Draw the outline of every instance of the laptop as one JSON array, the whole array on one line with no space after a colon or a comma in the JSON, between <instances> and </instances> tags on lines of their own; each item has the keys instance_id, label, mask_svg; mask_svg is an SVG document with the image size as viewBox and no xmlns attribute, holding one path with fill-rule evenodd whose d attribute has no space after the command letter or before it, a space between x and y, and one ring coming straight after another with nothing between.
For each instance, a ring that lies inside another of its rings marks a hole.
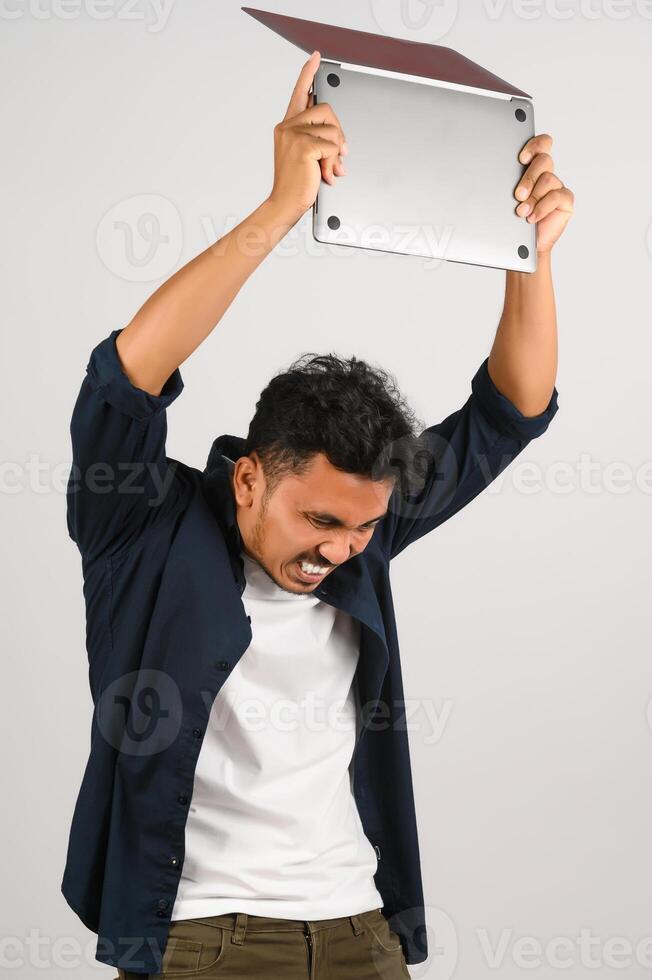
<instances>
[{"instance_id":1,"label":"laptop","mask_svg":"<svg viewBox=\"0 0 652 980\"><path fill-rule=\"evenodd\" d=\"M434 267L445 261L528 272L536 271L536 226L517 216L514 191L525 169L517 157L524 144L535 134L532 96L451 48L365 32L243 6L245 12L307 53L319 50L322 57L313 85L316 102L331 103L342 124L351 151L344 161L348 174L333 185L322 183L312 212L312 231L316 240L330 245L369 249L425 258Z\"/></svg>"},{"instance_id":2,"label":"laptop","mask_svg":"<svg viewBox=\"0 0 652 980\"><path fill-rule=\"evenodd\" d=\"M439 260L528 272L536 270L536 227L514 213L518 203L513 193L524 170L517 157L525 142L535 134L532 101L518 97L484 93L356 69L322 60L314 81L315 102L328 102L340 119L350 150L344 161L348 175L336 178L333 185L322 182L313 210L313 235L318 242L424 257L432 260L427 266L437 267Z\"/></svg>"}]
</instances>

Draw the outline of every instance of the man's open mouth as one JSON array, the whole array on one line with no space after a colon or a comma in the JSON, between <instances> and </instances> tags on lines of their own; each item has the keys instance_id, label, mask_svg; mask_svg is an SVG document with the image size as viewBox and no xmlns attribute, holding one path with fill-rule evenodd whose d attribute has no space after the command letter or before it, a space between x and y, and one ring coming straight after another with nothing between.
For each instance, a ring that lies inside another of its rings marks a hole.
<instances>
[{"instance_id":1,"label":"man's open mouth","mask_svg":"<svg viewBox=\"0 0 652 980\"><path fill-rule=\"evenodd\" d=\"M301 581L312 584L321 580L330 569L330 566L323 566L315 565L311 563L302 561L298 561L294 563L297 570L297 574Z\"/></svg>"}]
</instances>

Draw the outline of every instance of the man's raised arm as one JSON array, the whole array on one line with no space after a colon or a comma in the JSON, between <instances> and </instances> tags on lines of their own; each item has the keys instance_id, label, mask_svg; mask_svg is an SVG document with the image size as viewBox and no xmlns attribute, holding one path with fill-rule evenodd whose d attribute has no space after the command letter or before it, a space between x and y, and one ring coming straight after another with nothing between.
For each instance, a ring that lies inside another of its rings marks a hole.
<instances>
[{"instance_id":1,"label":"man's raised arm","mask_svg":"<svg viewBox=\"0 0 652 980\"><path fill-rule=\"evenodd\" d=\"M72 414L71 433L73 464L67 490L67 516L69 532L85 559L101 559L133 546L147 529L174 515L183 501L183 489L166 454L166 409L183 388L179 366L204 340L220 320L250 274L313 203L322 179L332 183L335 175L344 175L339 152L344 151L342 129L328 104L313 106L310 90L319 62L318 51L305 63L292 94L284 120L274 128L274 181L271 193L243 222L171 277L146 302L126 327L114 331L93 349Z\"/></svg>"},{"instance_id":2,"label":"man's raised arm","mask_svg":"<svg viewBox=\"0 0 652 980\"><path fill-rule=\"evenodd\" d=\"M520 161L528 166L514 192L519 203L515 213L537 226L537 271L533 274L507 271L504 308L488 362L489 373L498 390L526 416L534 416L544 411L552 396L557 372L557 323L551 269L551 250L573 213L574 195L553 172L553 161L550 155L553 140L547 133L534 137L525 144L519 155Z\"/></svg>"},{"instance_id":3,"label":"man's raised arm","mask_svg":"<svg viewBox=\"0 0 652 980\"><path fill-rule=\"evenodd\" d=\"M529 164L514 192L519 216L537 224L537 269L534 274L507 271L504 308L489 357L482 363L471 381L471 394L463 406L442 421L427 428L419 437L418 460L423 475L415 492L409 487L402 491L400 485L391 496L388 517L379 527L378 538L390 559L454 515L485 489L515 458L531 440L545 432L557 410L557 323L549 252L567 224L573 210L574 196L552 171L551 136L534 136L522 149L519 158L523 164Z\"/></svg>"},{"instance_id":4,"label":"man's raised arm","mask_svg":"<svg viewBox=\"0 0 652 980\"><path fill-rule=\"evenodd\" d=\"M117 339L117 349L123 369L133 385L157 396L171 375L208 336L220 320L250 275L275 246L313 204L322 179L330 183L345 173L339 155L347 152L341 127L332 109L326 104L312 105L311 86L320 61L319 52L314 52L301 71L283 120L274 129L274 181L271 193L245 220L178 271L149 298Z\"/></svg>"}]
</instances>

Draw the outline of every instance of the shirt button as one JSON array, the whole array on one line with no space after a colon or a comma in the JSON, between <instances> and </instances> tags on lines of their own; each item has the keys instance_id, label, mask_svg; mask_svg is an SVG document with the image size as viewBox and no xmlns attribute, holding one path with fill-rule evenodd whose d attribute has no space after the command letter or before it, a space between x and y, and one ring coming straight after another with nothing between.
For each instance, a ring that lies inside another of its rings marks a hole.
<instances>
[{"instance_id":1,"label":"shirt button","mask_svg":"<svg viewBox=\"0 0 652 980\"><path fill-rule=\"evenodd\" d=\"M193 734L195 738L201 738L202 734L203 734L202 729L198 728L194 728L193 730Z\"/></svg>"},{"instance_id":2,"label":"shirt button","mask_svg":"<svg viewBox=\"0 0 652 980\"><path fill-rule=\"evenodd\" d=\"M174 856L170 858L170 862L172 866L176 867L179 863L179 861L178 857Z\"/></svg>"},{"instance_id":3,"label":"shirt button","mask_svg":"<svg viewBox=\"0 0 652 980\"><path fill-rule=\"evenodd\" d=\"M182 805L186 805L188 802L188 796L184 795L179 795L177 798L178 803Z\"/></svg>"},{"instance_id":4,"label":"shirt button","mask_svg":"<svg viewBox=\"0 0 652 980\"><path fill-rule=\"evenodd\" d=\"M162 911L166 910L169 906L169 901L166 899L160 899L157 903L157 908Z\"/></svg>"},{"instance_id":5,"label":"shirt button","mask_svg":"<svg viewBox=\"0 0 652 980\"><path fill-rule=\"evenodd\" d=\"M227 671L230 667L230 662L225 660L222 660L217 663L218 670L219 669L223 671Z\"/></svg>"}]
</instances>

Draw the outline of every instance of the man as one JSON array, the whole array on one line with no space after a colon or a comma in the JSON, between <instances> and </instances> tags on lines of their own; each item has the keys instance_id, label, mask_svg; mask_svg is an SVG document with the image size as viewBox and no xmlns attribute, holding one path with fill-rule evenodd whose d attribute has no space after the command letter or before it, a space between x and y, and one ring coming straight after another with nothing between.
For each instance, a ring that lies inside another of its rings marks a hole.
<instances>
[{"instance_id":1,"label":"man","mask_svg":"<svg viewBox=\"0 0 652 980\"><path fill-rule=\"evenodd\" d=\"M183 388L179 367L215 327L252 271L312 205L321 182L347 178L342 160L348 150L340 122L328 105L314 105L309 93L320 56L316 51L302 69L283 122L275 127L275 173L271 195L235 229L184 267L152 295L125 329L115 331L93 350L71 422L73 463L68 490L68 528L82 555L93 715L91 751L73 818L62 892L84 923L99 935L96 959L116 967L121 978L146 976L341 980L402 977L428 954L407 733L400 723L403 691L389 576L390 559L465 506L548 424L557 410L555 313L549 253L572 213L573 195L552 172L549 135L533 137L519 156L527 167L515 193L517 211L538 224L538 269L535 274L507 273L505 307L490 355L473 377L471 395L461 409L421 433L390 375L355 358L305 355L271 380L258 401L246 440L226 435L215 440L204 472L166 457L166 408Z\"/></svg>"}]
</instances>

